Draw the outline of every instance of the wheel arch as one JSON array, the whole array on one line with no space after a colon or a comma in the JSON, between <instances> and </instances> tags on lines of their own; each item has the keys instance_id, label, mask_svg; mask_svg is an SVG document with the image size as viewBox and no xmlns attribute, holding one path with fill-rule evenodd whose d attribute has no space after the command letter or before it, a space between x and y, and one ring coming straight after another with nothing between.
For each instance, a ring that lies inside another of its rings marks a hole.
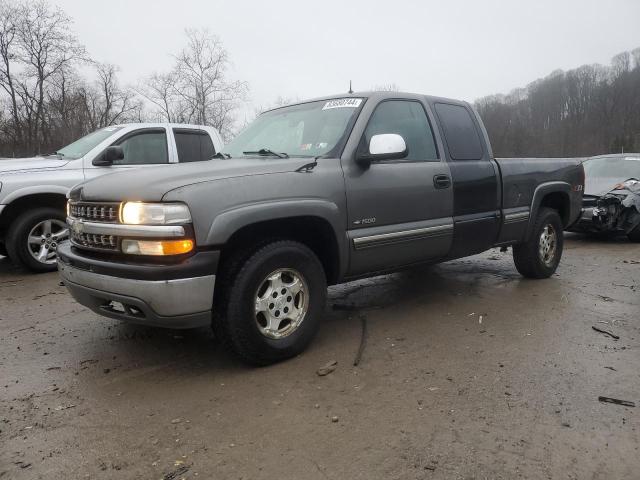
<instances>
[{"instance_id":1,"label":"wheel arch","mask_svg":"<svg viewBox=\"0 0 640 480\"><path fill-rule=\"evenodd\" d=\"M549 207L559 212L564 229L569 226L571 217L571 198L570 200L571 185L566 182L557 181L555 182L550 182L539 185L534 191L530 215L526 233L527 240L532 233L535 221L541 208Z\"/></svg>"},{"instance_id":2,"label":"wheel arch","mask_svg":"<svg viewBox=\"0 0 640 480\"><path fill-rule=\"evenodd\" d=\"M334 284L343 276L346 266L345 247L339 240L335 224L329 219L324 216L308 212L298 212L292 215L286 215L281 214L269 217L262 215L249 221L245 215L234 216L235 220L227 219L223 222L215 221L209 235L208 243L215 245L221 245L221 265L236 251L247 248L263 239L274 238L282 239L284 238L300 242L310 248L318 257L324 268L328 284Z\"/></svg>"},{"instance_id":3,"label":"wheel arch","mask_svg":"<svg viewBox=\"0 0 640 480\"><path fill-rule=\"evenodd\" d=\"M15 192L6 198L6 206L0 214L0 238L4 238L6 231L13 221L22 213L30 209L42 207L50 207L59 208L64 211L66 203L66 196L69 190L63 187L53 187L52 189L44 191L37 188L29 188L20 190Z\"/></svg>"}]
</instances>

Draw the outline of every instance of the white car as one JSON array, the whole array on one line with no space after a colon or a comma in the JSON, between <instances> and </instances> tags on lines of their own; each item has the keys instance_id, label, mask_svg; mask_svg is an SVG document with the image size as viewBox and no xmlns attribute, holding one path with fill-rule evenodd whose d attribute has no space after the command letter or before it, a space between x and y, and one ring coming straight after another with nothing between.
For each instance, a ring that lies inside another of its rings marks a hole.
<instances>
[{"instance_id":1,"label":"white car","mask_svg":"<svg viewBox=\"0 0 640 480\"><path fill-rule=\"evenodd\" d=\"M74 185L92 178L124 169L132 169L132 175L145 175L139 170L146 167L209 160L219 156L224 144L219 134L213 127L181 124L137 123L110 126L93 132L50 155L32 158L16 159L0 159L0 255L8 255L13 262L36 272L52 271L56 269L56 248L58 243L69 236L65 220L66 195Z\"/></svg>"}]
</instances>

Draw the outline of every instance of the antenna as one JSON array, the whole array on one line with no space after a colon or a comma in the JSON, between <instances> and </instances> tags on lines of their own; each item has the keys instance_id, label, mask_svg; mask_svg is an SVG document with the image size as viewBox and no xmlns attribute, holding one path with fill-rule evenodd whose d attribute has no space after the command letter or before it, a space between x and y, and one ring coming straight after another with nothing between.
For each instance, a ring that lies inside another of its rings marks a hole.
<instances>
[{"instance_id":1,"label":"antenna","mask_svg":"<svg viewBox=\"0 0 640 480\"><path fill-rule=\"evenodd\" d=\"M352 83L350 79L349 84L349 89L348 93L351 94L353 94L354 93L352 89Z\"/></svg>"}]
</instances>

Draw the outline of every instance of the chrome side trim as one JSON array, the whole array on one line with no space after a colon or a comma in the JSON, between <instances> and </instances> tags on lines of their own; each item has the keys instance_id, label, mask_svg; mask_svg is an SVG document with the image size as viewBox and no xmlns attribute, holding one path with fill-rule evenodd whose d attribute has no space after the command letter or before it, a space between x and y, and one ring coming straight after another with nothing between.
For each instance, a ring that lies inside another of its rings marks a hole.
<instances>
[{"instance_id":1,"label":"chrome side trim","mask_svg":"<svg viewBox=\"0 0 640 480\"><path fill-rule=\"evenodd\" d=\"M139 237L183 237L185 234L185 229L181 226L132 225L122 224L114 224L85 221L67 216L67 222L70 226L71 230L77 233L83 233L101 235L128 236Z\"/></svg>"},{"instance_id":2,"label":"chrome side trim","mask_svg":"<svg viewBox=\"0 0 640 480\"><path fill-rule=\"evenodd\" d=\"M529 219L530 212L529 214L528 210L527 212L522 212L506 214L504 216L504 224L508 224L512 223L521 222Z\"/></svg>"},{"instance_id":3,"label":"chrome side trim","mask_svg":"<svg viewBox=\"0 0 640 480\"><path fill-rule=\"evenodd\" d=\"M157 314L163 316L178 316L207 311L211 311L215 282L215 275L210 275L199 277L159 281L147 281L122 278L100 274L74 267L59 261L58 268L60 275L64 281L103 292L108 295L109 293L133 297L143 301Z\"/></svg>"},{"instance_id":4,"label":"chrome side trim","mask_svg":"<svg viewBox=\"0 0 640 480\"><path fill-rule=\"evenodd\" d=\"M447 235L453 231L453 224L449 224L430 227L421 228L361 237L352 239L356 250L367 248L380 246L433 237L437 237Z\"/></svg>"}]
</instances>

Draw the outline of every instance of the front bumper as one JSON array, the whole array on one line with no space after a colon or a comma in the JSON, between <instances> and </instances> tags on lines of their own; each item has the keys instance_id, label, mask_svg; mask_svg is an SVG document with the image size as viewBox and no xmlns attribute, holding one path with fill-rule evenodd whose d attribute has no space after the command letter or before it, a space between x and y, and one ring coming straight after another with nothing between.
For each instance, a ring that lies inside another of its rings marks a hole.
<instances>
[{"instance_id":1,"label":"front bumper","mask_svg":"<svg viewBox=\"0 0 640 480\"><path fill-rule=\"evenodd\" d=\"M129 266L126 273L127 277L104 274L104 262L81 256L73 251L68 241L58 247L58 269L63 282L73 297L81 304L101 315L133 323L170 328L192 328L210 325L215 279L214 273L181 278L159 279L148 279L136 278L135 266ZM154 267L147 266L144 277L152 278L157 275L149 275L149 270L154 271ZM174 278L180 266L172 268ZM192 273L193 267L187 265L184 269Z\"/></svg>"}]
</instances>

